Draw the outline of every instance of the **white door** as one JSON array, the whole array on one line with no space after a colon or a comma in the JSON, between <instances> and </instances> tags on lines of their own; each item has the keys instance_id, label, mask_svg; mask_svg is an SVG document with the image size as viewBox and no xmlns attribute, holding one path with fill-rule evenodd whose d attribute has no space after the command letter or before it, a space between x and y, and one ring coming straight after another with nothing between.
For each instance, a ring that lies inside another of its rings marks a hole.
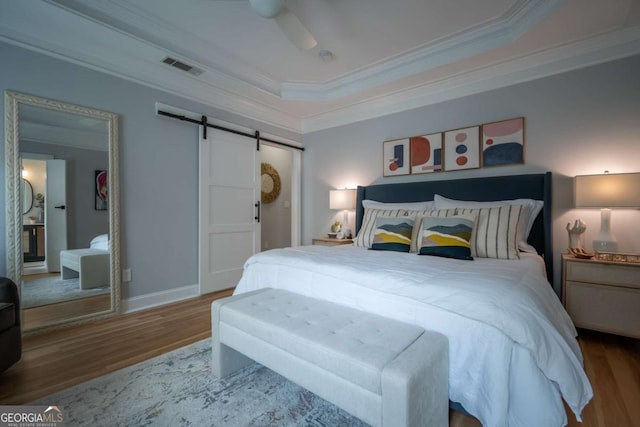
<instances>
[{"instance_id":1,"label":"white door","mask_svg":"<svg viewBox=\"0 0 640 427\"><path fill-rule=\"evenodd\" d=\"M231 288L236 286L242 274L245 261L260 249L260 154L257 148L255 139L207 128L207 139L203 139L201 126L199 161L199 278L200 294Z\"/></svg>"},{"instance_id":2,"label":"white door","mask_svg":"<svg viewBox=\"0 0 640 427\"><path fill-rule=\"evenodd\" d=\"M46 183L45 206L45 248L45 261L48 272L60 272L60 250L67 250L67 224L66 179L66 160L54 159L52 160L46 160Z\"/></svg>"}]
</instances>

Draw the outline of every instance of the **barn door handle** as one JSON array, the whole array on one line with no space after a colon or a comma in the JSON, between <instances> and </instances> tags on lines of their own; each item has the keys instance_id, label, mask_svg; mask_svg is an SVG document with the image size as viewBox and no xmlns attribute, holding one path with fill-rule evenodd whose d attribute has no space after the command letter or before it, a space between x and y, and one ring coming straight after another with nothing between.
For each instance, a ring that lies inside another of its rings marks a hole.
<instances>
[{"instance_id":1,"label":"barn door handle","mask_svg":"<svg viewBox=\"0 0 640 427\"><path fill-rule=\"evenodd\" d=\"M260 223L261 209L261 202L259 201L257 201L254 206L257 208L257 215L253 218L259 223Z\"/></svg>"},{"instance_id":2,"label":"barn door handle","mask_svg":"<svg viewBox=\"0 0 640 427\"><path fill-rule=\"evenodd\" d=\"M65 210L66 208L66 206L64 205L60 205L58 206L54 206L54 208L59 209Z\"/></svg>"}]
</instances>

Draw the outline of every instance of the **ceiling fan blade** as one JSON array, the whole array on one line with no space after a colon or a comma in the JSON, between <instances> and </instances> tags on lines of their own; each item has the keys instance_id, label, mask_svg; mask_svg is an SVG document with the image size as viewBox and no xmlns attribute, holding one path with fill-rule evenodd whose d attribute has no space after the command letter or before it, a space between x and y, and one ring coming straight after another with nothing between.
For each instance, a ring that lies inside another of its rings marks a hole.
<instances>
[{"instance_id":1,"label":"ceiling fan blade","mask_svg":"<svg viewBox=\"0 0 640 427\"><path fill-rule=\"evenodd\" d=\"M317 42L311 33L306 28L296 16L285 7L283 7L280 13L274 18L287 38L300 49L305 50L311 49L317 45Z\"/></svg>"}]
</instances>

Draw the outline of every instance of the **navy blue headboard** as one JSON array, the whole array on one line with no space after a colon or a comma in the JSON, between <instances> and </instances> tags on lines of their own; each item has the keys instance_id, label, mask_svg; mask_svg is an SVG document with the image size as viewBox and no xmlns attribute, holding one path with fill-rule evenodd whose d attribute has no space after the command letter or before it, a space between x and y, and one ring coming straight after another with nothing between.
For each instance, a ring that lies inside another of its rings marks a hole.
<instances>
[{"instance_id":1,"label":"navy blue headboard","mask_svg":"<svg viewBox=\"0 0 640 427\"><path fill-rule=\"evenodd\" d=\"M547 278L552 281L553 273L551 207L551 171L541 174L535 174L474 178L451 180L372 185L368 186L359 186L357 190L356 221L356 233L360 230L364 213L361 200L374 200L382 202L411 202L433 200L434 194L439 194L451 199L475 201L491 201L524 198L529 198L544 201L544 206L542 211L535 221L528 240L544 258L547 270Z\"/></svg>"}]
</instances>

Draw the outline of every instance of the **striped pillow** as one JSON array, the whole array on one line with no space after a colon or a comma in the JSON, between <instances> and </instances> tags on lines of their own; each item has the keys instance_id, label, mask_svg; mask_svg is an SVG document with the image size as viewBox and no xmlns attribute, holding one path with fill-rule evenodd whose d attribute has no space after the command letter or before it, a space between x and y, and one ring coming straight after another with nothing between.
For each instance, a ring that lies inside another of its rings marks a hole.
<instances>
[{"instance_id":1,"label":"striped pillow","mask_svg":"<svg viewBox=\"0 0 640 427\"><path fill-rule=\"evenodd\" d=\"M378 217L376 220L376 228L372 244L370 249L375 250L385 250L403 252L408 252L410 251L414 217Z\"/></svg>"},{"instance_id":2,"label":"striped pillow","mask_svg":"<svg viewBox=\"0 0 640 427\"><path fill-rule=\"evenodd\" d=\"M419 218L425 215L432 215L443 216L455 214L455 209L441 210L423 210L417 211L405 209L375 209L365 208L362 224L354 242L354 246L367 248L371 248L374 237L376 226L375 219L381 216L388 217L411 217L412 219ZM412 235L410 252L417 253L417 243L418 235L421 225L420 221L415 221Z\"/></svg>"},{"instance_id":3,"label":"striped pillow","mask_svg":"<svg viewBox=\"0 0 640 427\"><path fill-rule=\"evenodd\" d=\"M471 244L470 242L474 227L475 215L455 215L446 217L426 216L422 217L422 227L419 240L420 246L418 254L422 255L428 255L467 260L474 260L471 256Z\"/></svg>"},{"instance_id":4,"label":"striped pillow","mask_svg":"<svg viewBox=\"0 0 640 427\"><path fill-rule=\"evenodd\" d=\"M523 207L522 205L505 205L497 207L474 209L456 208L456 214L469 214L476 215L476 220L473 234L471 240L471 255L475 257L485 258L508 259L519 259L518 242L517 243L518 231L518 225Z\"/></svg>"}]
</instances>

